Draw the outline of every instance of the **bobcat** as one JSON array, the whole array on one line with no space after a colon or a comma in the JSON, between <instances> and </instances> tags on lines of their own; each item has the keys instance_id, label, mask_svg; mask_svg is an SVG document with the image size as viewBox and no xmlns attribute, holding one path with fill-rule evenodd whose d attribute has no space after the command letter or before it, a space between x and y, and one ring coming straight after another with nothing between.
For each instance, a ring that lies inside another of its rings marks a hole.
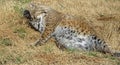
<instances>
[{"instance_id":1,"label":"bobcat","mask_svg":"<svg viewBox=\"0 0 120 65\"><path fill-rule=\"evenodd\" d=\"M42 45L46 43L50 38L54 38L56 41L56 45L60 48L73 49L87 51L96 51L104 53L110 53L112 55L120 55L119 53L113 53L109 48L105 41L102 40L98 38L91 26L85 22L73 19L75 18L70 16L69 16L55 10L47 6L43 5L39 5L31 4L29 8L25 10L23 14L25 18L27 18L28 19L30 24L34 29L38 30L41 34L41 38L34 43L35 47L37 45Z\"/></svg>"}]
</instances>

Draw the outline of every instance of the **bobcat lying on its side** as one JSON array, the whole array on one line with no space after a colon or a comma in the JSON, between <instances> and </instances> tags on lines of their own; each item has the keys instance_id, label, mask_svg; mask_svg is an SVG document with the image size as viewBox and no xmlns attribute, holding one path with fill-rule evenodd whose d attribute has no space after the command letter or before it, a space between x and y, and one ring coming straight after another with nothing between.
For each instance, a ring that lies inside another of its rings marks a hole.
<instances>
[{"instance_id":1,"label":"bobcat lying on its side","mask_svg":"<svg viewBox=\"0 0 120 65\"><path fill-rule=\"evenodd\" d=\"M109 48L104 41L98 38L95 33L91 26L90 27L87 23L80 21L71 19L70 17L59 12L49 7L42 5L38 5L32 4L29 8L28 10L25 10L23 15L28 19L31 26L35 28L34 29L38 30L41 34L42 35L41 38L34 43L36 45L40 45L45 44L45 42L49 40L49 39L53 37L54 38L55 38L57 46L60 48L73 49L88 51L96 51L104 53L110 53L112 55L120 55L119 53L113 53Z\"/></svg>"}]
</instances>

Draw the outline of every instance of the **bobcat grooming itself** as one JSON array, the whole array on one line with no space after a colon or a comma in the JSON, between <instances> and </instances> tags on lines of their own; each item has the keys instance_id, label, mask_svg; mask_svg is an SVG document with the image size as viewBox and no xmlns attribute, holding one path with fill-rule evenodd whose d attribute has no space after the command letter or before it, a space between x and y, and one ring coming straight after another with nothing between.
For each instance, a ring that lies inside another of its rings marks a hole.
<instances>
[{"instance_id":1,"label":"bobcat grooming itself","mask_svg":"<svg viewBox=\"0 0 120 65\"><path fill-rule=\"evenodd\" d=\"M98 38L91 26L90 27L87 23L80 21L76 20L73 18L64 14L53 9L47 6L42 5L38 5L32 4L28 9L24 11L23 16L24 14L24 17L28 19L30 24L34 29L38 30L41 34L41 38L34 43L35 47L37 45L42 45L46 43L50 38L54 38L56 41L56 43L59 48L74 49L88 51L96 51L104 53L109 53L113 55L120 55L119 53L114 53L110 50L108 46L105 42L105 41L102 40Z\"/></svg>"}]
</instances>

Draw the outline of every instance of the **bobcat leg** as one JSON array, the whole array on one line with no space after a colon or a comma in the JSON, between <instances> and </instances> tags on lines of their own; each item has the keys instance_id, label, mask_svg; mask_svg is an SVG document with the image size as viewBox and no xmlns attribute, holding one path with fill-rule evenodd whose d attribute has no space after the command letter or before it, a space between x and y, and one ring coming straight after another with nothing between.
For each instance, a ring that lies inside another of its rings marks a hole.
<instances>
[{"instance_id":1,"label":"bobcat leg","mask_svg":"<svg viewBox=\"0 0 120 65\"><path fill-rule=\"evenodd\" d=\"M47 41L52 37L53 37L54 33L50 34L46 39L38 39L38 40L34 42L34 46L40 45L40 46L44 44L46 44Z\"/></svg>"},{"instance_id":2,"label":"bobcat leg","mask_svg":"<svg viewBox=\"0 0 120 65\"><path fill-rule=\"evenodd\" d=\"M66 50L67 48L63 45L62 45L58 42L57 41L55 42L57 47L61 50Z\"/></svg>"}]
</instances>

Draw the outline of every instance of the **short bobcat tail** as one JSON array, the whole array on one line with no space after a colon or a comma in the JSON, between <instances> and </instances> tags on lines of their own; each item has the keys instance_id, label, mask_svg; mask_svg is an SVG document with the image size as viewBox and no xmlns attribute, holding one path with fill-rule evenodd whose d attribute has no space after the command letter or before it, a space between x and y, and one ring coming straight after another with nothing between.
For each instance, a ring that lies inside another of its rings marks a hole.
<instances>
[{"instance_id":1,"label":"short bobcat tail","mask_svg":"<svg viewBox=\"0 0 120 65\"><path fill-rule=\"evenodd\" d=\"M115 57L120 57L120 51L117 51L113 52L112 56Z\"/></svg>"}]
</instances>

